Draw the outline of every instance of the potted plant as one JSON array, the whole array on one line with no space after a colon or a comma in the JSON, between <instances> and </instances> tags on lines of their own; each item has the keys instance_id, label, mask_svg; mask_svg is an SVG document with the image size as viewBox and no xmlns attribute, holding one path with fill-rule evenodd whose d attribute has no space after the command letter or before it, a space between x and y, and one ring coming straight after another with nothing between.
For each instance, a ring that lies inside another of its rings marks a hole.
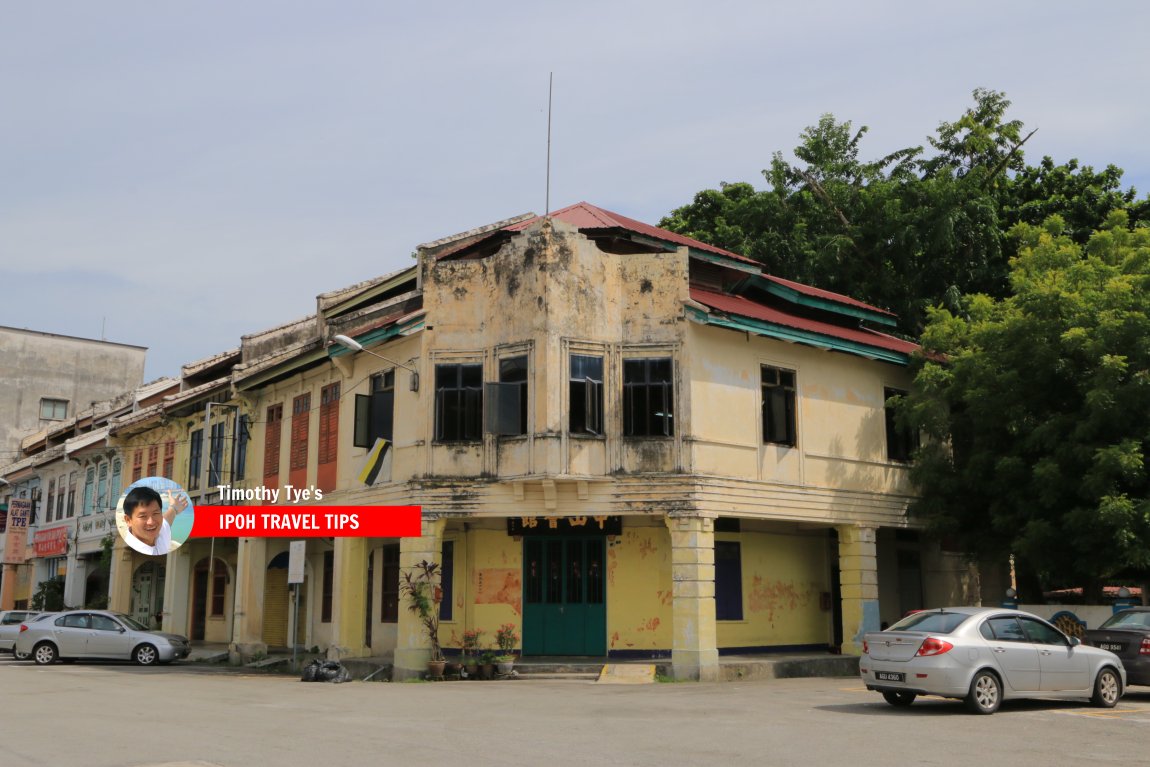
<instances>
[{"instance_id":1,"label":"potted plant","mask_svg":"<svg viewBox=\"0 0 1150 767\"><path fill-rule=\"evenodd\" d=\"M480 641L484 633L481 629L466 630L462 636L461 661L464 669L468 675L473 677L477 673Z\"/></svg>"},{"instance_id":2,"label":"potted plant","mask_svg":"<svg viewBox=\"0 0 1150 767\"><path fill-rule=\"evenodd\" d=\"M430 655L428 663L428 674L431 679L443 679L446 662L438 638L440 606L442 599L442 592L440 584L440 568L438 563L422 560L403 573L400 585L400 594L408 600L408 609L417 616L426 634L430 648Z\"/></svg>"},{"instance_id":3,"label":"potted plant","mask_svg":"<svg viewBox=\"0 0 1150 767\"><path fill-rule=\"evenodd\" d=\"M514 651L519 641L519 636L513 623L505 623L498 629L495 636L497 645L501 651L497 660L499 674L508 675L512 672L515 657Z\"/></svg>"},{"instance_id":4,"label":"potted plant","mask_svg":"<svg viewBox=\"0 0 1150 767\"><path fill-rule=\"evenodd\" d=\"M493 679L495 674L495 661L496 655L494 651L490 649L484 649L479 656L479 678L486 680Z\"/></svg>"}]
</instances>

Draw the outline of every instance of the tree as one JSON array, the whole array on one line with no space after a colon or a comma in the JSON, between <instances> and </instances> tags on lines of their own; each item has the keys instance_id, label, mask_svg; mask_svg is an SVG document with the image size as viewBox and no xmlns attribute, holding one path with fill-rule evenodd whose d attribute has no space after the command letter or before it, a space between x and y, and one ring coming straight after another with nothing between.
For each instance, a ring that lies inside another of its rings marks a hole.
<instances>
[{"instance_id":1,"label":"tree","mask_svg":"<svg viewBox=\"0 0 1150 767\"><path fill-rule=\"evenodd\" d=\"M900 403L901 416L929 436L917 456L911 475L921 494L911 511L939 534L950 536L972 555L1004 558L1013 553L1020 569L1046 587L1084 585L1098 598L1102 582L1119 574L1150 571L1150 228L1130 229L1127 212L1117 210L1084 245L1075 241L1064 218L1053 216L1040 227L1020 223L1010 232L1021 246L1010 272L1012 295L1000 301L978 294L963 300L963 315L935 308L922 338L923 351L913 392Z\"/></svg>"},{"instance_id":2,"label":"tree","mask_svg":"<svg viewBox=\"0 0 1150 767\"><path fill-rule=\"evenodd\" d=\"M979 292L1000 299L1010 294L1009 264L1020 243L1007 234L1016 223L1039 224L1054 214L1061 215L1079 243L1104 223L1112 209L1129 209L1132 223L1150 220L1150 199L1136 202L1134 189L1121 190L1121 170L1109 165L1101 174L1072 160L1064 166L1045 158L1038 168L1025 165L1023 147L1030 135L1019 120L1006 119L1010 103L1001 92L977 88L972 106L955 122L942 122L928 141L933 153L927 157L922 147L907 147L875 160L860 160L862 141L867 131L828 114L802 132L793 165L776 152L764 174L769 186L763 192L742 181L699 192L691 204L675 209L660 226L757 259L773 274L855 297L898 314L902 333L916 337L926 324L928 308L939 304L957 312L961 295Z\"/></svg>"}]
</instances>

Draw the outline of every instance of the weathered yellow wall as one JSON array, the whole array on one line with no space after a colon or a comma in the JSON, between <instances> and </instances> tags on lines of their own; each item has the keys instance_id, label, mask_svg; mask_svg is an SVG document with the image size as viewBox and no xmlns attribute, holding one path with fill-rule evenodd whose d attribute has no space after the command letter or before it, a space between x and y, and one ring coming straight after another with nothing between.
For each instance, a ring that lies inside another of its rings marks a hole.
<instances>
[{"instance_id":1,"label":"weathered yellow wall","mask_svg":"<svg viewBox=\"0 0 1150 767\"><path fill-rule=\"evenodd\" d=\"M485 529L473 529L463 538L456 538L457 593L461 594L467 605L464 625L456 625L450 646L458 647L462 631L469 629L481 629L485 632L481 642L484 647L494 647L495 633L500 626L506 623L515 624L518 633L522 633L522 540L507 535L505 526L501 527L496 523ZM461 568L459 554L464 548L467 552L467 569Z\"/></svg>"},{"instance_id":2,"label":"weathered yellow wall","mask_svg":"<svg viewBox=\"0 0 1150 767\"><path fill-rule=\"evenodd\" d=\"M828 540L825 534L785 534L761 532L715 533L715 541L739 541L743 581L743 621L718 621L718 647L750 647L783 645L828 644L831 636L831 611L820 608L820 593L830 592L828 550Z\"/></svg>"},{"instance_id":3,"label":"weathered yellow wall","mask_svg":"<svg viewBox=\"0 0 1150 767\"><path fill-rule=\"evenodd\" d=\"M668 650L672 644L672 596L670 535L661 517L651 518L624 518L623 534L607 541L608 580L607 585L607 623L609 651Z\"/></svg>"}]
</instances>

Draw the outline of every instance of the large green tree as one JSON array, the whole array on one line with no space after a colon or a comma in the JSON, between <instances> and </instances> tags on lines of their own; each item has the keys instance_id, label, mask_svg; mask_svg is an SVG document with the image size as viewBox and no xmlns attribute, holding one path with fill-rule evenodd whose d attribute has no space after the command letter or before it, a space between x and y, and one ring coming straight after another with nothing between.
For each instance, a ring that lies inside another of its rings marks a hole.
<instances>
[{"instance_id":1,"label":"large green tree","mask_svg":"<svg viewBox=\"0 0 1150 767\"><path fill-rule=\"evenodd\" d=\"M764 174L768 187L758 191L750 183L732 183L699 192L692 201L663 219L661 226L758 259L773 274L850 295L896 312L907 335L917 335L925 324L928 308L940 304L956 310L961 294L981 293L1000 298L1009 294L1008 268L1018 242L1007 235L1015 223L1039 223L1058 213L1079 242L1103 224L1111 209L1126 207L1136 219L1149 216L1150 203L1135 203L1134 190L1120 189L1121 171L1111 165L1099 174L1073 160L1061 166L1046 157L1037 168L1025 165L1023 149L1030 136L1019 121L1006 118L1010 103L1001 92L979 89L973 92L974 104L954 122L942 122L929 140L930 150L911 146L875 160L859 159L866 130L826 115L802 133L791 163L777 151Z\"/></svg>"},{"instance_id":2,"label":"large green tree","mask_svg":"<svg viewBox=\"0 0 1150 767\"><path fill-rule=\"evenodd\" d=\"M954 538L967 552L988 557L1016 556L1024 584L1047 587L1085 584L1097 598L1101 582L1118 574L1150 573L1150 228L1130 229L1128 214L1118 210L1082 245L1062 217L1051 217L1040 227L1021 223L1010 232L1020 245L1010 270L1011 296L998 300L980 294L964 299L961 312L933 309L922 339L924 354L913 391L901 404L904 418L930 436L920 451L911 472L922 496L911 510L937 532Z\"/></svg>"}]
</instances>

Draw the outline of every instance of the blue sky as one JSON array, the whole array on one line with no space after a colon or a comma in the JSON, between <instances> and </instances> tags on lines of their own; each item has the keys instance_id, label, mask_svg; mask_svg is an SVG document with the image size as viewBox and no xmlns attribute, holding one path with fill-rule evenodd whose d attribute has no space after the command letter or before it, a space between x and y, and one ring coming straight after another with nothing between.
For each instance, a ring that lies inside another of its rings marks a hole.
<instances>
[{"instance_id":1,"label":"blue sky","mask_svg":"<svg viewBox=\"0 0 1150 767\"><path fill-rule=\"evenodd\" d=\"M548 75L554 73L551 208L584 200L650 223L722 181L748 181L759 187L773 151L791 151L801 131L825 113L871 127L860 152L867 159L924 141L942 120L958 119L977 86L1004 91L1014 103L1010 115L1039 130L1026 146L1027 157L1120 166L1143 197L1150 189L1150 49L1145 44L1150 5L1140 2L968 2L963 4L586 0L578 4L445 2L410 5L350 0L156 3L152 0L64 0L48 3L4 2L0 35L0 324L148 346L148 378L178 374L179 365L237 346L240 336L311 313L316 295L409 265L417 244L545 206Z\"/></svg>"}]
</instances>

